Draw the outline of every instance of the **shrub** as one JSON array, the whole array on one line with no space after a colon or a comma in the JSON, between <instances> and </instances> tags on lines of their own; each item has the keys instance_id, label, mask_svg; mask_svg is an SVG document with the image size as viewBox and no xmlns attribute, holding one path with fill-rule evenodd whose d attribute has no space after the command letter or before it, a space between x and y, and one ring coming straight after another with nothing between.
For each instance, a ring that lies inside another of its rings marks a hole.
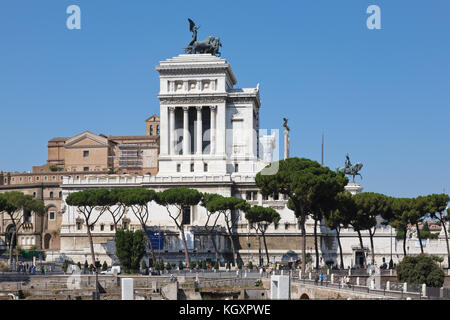
<instances>
[{"instance_id":1,"label":"shrub","mask_svg":"<svg viewBox=\"0 0 450 320\"><path fill-rule=\"evenodd\" d=\"M252 261L249 261L248 265L248 269L251 270L253 269L253 265Z\"/></svg>"},{"instance_id":2,"label":"shrub","mask_svg":"<svg viewBox=\"0 0 450 320\"><path fill-rule=\"evenodd\" d=\"M219 263L217 260L214 264L214 269L217 270L219 269Z\"/></svg>"},{"instance_id":3,"label":"shrub","mask_svg":"<svg viewBox=\"0 0 450 320\"><path fill-rule=\"evenodd\" d=\"M91 263L89 266L89 271L92 271L94 269L94 265Z\"/></svg>"},{"instance_id":4,"label":"shrub","mask_svg":"<svg viewBox=\"0 0 450 320\"><path fill-rule=\"evenodd\" d=\"M134 231L120 229L116 231L115 237L116 255L123 267L125 272L135 271L139 270L141 261L145 254L146 248L146 238L144 232L141 230Z\"/></svg>"},{"instance_id":5,"label":"shrub","mask_svg":"<svg viewBox=\"0 0 450 320\"><path fill-rule=\"evenodd\" d=\"M178 264L179 269L182 270L183 270L184 266L183 268L183 264L182 261L179 261Z\"/></svg>"},{"instance_id":6,"label":"shrub","mask_svg":"<svg viewBox=\"0 0 450 320\"><path fill-rule=\"evenodd\" d=\"M404 238L404 236L405 232L401 230L398 230L396 234L396 239L399 240L403 240Z\"/></svg>"},{"instance_id":7,"label":"shrub","mask_svg":"<svg viewBox=\"0 0 450 320\"><path fill-rule=\"evenodd\" d=\"M172 266L168 261L166 265L166 270L170 271L172 268Z\"/></svg>"},{"instance_id":8,"label":"shrub","mask_svg":"<svg viewBox=\"0 0 450 320\"><path fill-rule=\"evenodd\" d=\"M141 265L141 269L147 269L147 265L145 261L146 260L142 260Z\"/></svg>"},{"instance_id":9,"label":"shrub","mask_svg":"<svg viewBox=\"0 0 450 320\"><path fill-rule=\"evenodd\" d=\"M241 262L238 262L237 267L238 265L238 269L242 269L242 265L243 266Z\"/></svg>"},{"instance_id":10,"label":"shrub","mask_svg":"<svg viewBox=\"0 0 450 320\"><path fill-rule=\"evenodd\" d=\"M67 272L68 266L70 264L75 264L72 260L68 259L67 259L63 261L63 268L64 272Z\"/></svg>"},{"instance_id":11,"label":"shrub","mask_svg":"<svg viewBox=\"0 0 450 320\"><path fill-rule=\"evenodd\" d=\"M159 270L161 270L161 271L165 269L165 266L164 261L162 258L159 264Z\"/></svg>"},{"instance_id":12,"label":"shrub","mask_svg":"<svg viewBox=\"0 0 450 320\"><path fill-rule=\"evenodd\" d=\"M9 271L9 268L8 264L2 261L0 261L0 272L5 272Z\"/></svg>"},{"instance_id":13,"label":"shrub","mask_svg":"<svg viewBox=\"0 0 450 320\"><path fill-rule=\"evenodd\" d=\"M106 271L108 269L108 265L107 264L105 260L102 266L102 271Z\"/></svg>"},{"instance_id":14,"label":"shrub","mask_svg":"<svg viewBox=\"0 0 450 320\"><path fill-rule=\"evenodd\" d=\"M197 264L195 261L191 261L190 264L190 269L196 269L194 268L198 265Z\"/></svg>"},{"instance_id":15,"label":"shrub","mask_svg":"<svg viewBox=\"0 0 450 320\"><path fill-rule=\"evenodd\" d=\"M202 260L201 267L204 271L205 270L207 269L207 264L205 260L203 262Z\"/></svg>"},{"instance_id":16,"label":"shrub","mask_svg":"<svg viewBox=\"0 0 450 320\"><path fill-rule=\"evenodd\" d=\"M437 258L435 257L423 254L415 256L408 256L404 257L402 261L397 265L397 277L399 282L405 282L413 284L421 284L425 283L428 287L442 287L445 278L445 274L443 270L439 267L436 261Z\"/></svg>"}]
</instances>

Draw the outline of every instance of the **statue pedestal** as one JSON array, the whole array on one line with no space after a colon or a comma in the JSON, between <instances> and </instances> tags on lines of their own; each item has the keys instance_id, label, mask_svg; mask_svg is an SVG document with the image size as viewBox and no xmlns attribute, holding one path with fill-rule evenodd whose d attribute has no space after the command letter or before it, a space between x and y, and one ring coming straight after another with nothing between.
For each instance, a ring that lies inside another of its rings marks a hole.
<instances>
[{"instance_id":1,"label":"statue pedestal","mask_svg":"<svg viewBox=\"0 0 450 320\"><path fill-rule=\"evenodd\" d=\"M360 184L356 183L350 183L345 186L345 190L349 191L352 195L354 195L362 192L363 188Z\"/></svg>"}]
</instances>

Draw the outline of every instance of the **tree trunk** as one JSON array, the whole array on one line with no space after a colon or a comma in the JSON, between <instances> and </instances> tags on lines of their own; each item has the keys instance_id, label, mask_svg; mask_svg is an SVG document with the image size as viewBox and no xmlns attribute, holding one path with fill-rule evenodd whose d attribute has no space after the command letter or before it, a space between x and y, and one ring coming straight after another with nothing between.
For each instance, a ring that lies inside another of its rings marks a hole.
<instances>
[{"instance_id":1,"label":"tree trunk","mask_svg":"<svg viewBox=\"0 0 450 320\"><path fill-rule=\"evenodd\" d=\"M265 232L262 232L262 235L265 249L267 261L268 266L269 264L269 257L267 245L265 236Z\"/></svg>"},{"instance_id":2,"label":"tree trunk","mask_svg":"<svg viewBox=\"0 0 450 320\"><path fill-rule=\"evenodd\" d=\"M229 224L232 221L227 221L229 220L225 219L226 221L227 233L229 240L231 244L233 257L233 261L236 268L237 267L237 263L236 254L235 245L233 239L232 229ZM231 218L232 220L232 217Z\"/></svg>"},{"instance_id":3,"label":"tree trunk","mask_svg":"<svg viewBox=\"0 0 450 320\"><path fill-rule=\"evenodd\" d=\"M424 252L423 247L421 239L421 237L418 224L417 222L416 225L417 234L419 241L422 255Z\"/></svg>"},{"instance_id":4,"label":"tree trunk","mask_svg":"<svg viewBox=\"0 0 450 320\"><path fill-rule=\"evenodd\" d=\"M317 230L317 225L318 221L316 220L314 220L314 244L315 248L316 264L315 262L316 267L315 267L317 271L319 268L319 252L318 247Z\"/></svg>"},{"instance_id":5,"label":"tree trunk","mask_svg":"<svg viewBox=\"0 0 450 320\"><path fill-rule=\"evenodd\" d=\"M261 241L260 236L257 232L258 246L258 264L261 268L263 265L263 263L261 263Z\"/></svg>"},{"instance_id":6,"label":"tree trunk","mask_svg":"<svg viewBox=\"0 0 450 320\"><path fill-rule=\"evenodd\" d=\"M364 268L367 268L366 257L366 253L364 249L363 242L360 230L357 230L357 232L360 243L361 250L363 251L363 260Z\"/></svg>"},{"instance_id":7,"label":"tree trunk","mask_svg":"<svg viewBox=\"0 0 450 320\"><path fill-rule=\"evenodd\" d=\"M303 214L302 215L300 219L300 222L302 234L302 257L302 273L305 273L306 271L306 235L305 220L306 220Z\"/></svg>"},{"instance_id":8,"label":"tree trunk","mask_svg":"<svg viewBox=\"0 0 450 320\"><path fill-rule=\"evenodd\" d=\"M90 245L92 263L94 267L95 273L95 284L97 297L99 297L99 290L98 273L98 269L96 265L95 255L94 250L92 237L91 233L90 226L89 224L85 224L87 225L87 232Z\"/></svg>"},{"instance_id":9,"label":"tree trunk","mask_svg":"<svg viewBox=\"0 0 450 320\"><path fill-rule=\"evenodd\" d=\"M372 265L375 265L375 257L374 248L373 239L374 233L372 233L371 229L367 230L369 231L369 235L371 244L371 253L372 261Z\"/></svg>"},{"instance_id":10,"label":"tree trunk","mask_svg":"<svg viewBox=\"0 0 450 320\"><path fill-rule=\"evenodd\" d=\"M339 248L340 256L340 268L343 269L344 269L343 256L342 246L340 240L340 233L337 228L336 230L337 238Z\"/></svg>"},{"instance_id":11,"label":"tree trunk","mask_svg":"<svg viewBox=\"0 0 450 320\"><path fill-rule=\"evenodd\" d=\"M10 270L12 267L12 259L14 247L14 240L16 236L16 231L14 231L11 235L10 239L9 250L9 260ZM14 230L16 230L15 226L14 225Z\"/></svg>"},{"instance_id":12,"label":"tree trunk","mask_svg":"<svg viewBox=\"0 0 450 320\"><path fill-rule=\"evenodd\" d=\"M232 235L230 231L229 230L228 236L231 244L233 256L233 261L235 266L237 266L236 253L235 247Z\"/></svg>"},{"instance_id":13,"label":"tree trunk","mask_svg":"<svg viewBox=\"0 0 450 320\"><path fill-rule=\"evenodd\" d=\"M145 224L142 224L142 228L144 229L146 236L150 244L150 248L152 260L152 264L153 266L156 262L155 254L154 251L151 239L146 226Z\"/></svg>"},{"instance_id":14,"label":"tree trunk","mask_svg":"<svg viewBox=\"0 0 450 320\"><path fill-rule=\"evenodd\" d=\"M219 254L217 246L215 239L215 235L212 233L210 233L210 238L213 245L215 251L216 261L220 260L219 259Z\"/></svg>"},{"instance_id":15,"label":"tree trunk","mask_svg":"<svg viewBox=\"0 0 450 320\"><path fill-rule=\"evenodd\" d=\"M445 221L441 221L443 228L445 236L446 243L448 256L448 268L450 268L450 249L448 237L447 230L445 225Z\"/></svg>"},{"instance_id":16,"label":"tree trunk","mask_svg":"<svg viewBox=\"0 0 450 320\"><path fill-rule=\"evenodd\" d=\"M186 265L188 268L190 267L189 262L189 256L187 244L185 236L184 231L183 225L179 226L179 228L181 233L182 239L183 244L185 253L185 259Z\"/></svg>"}]
</instances>

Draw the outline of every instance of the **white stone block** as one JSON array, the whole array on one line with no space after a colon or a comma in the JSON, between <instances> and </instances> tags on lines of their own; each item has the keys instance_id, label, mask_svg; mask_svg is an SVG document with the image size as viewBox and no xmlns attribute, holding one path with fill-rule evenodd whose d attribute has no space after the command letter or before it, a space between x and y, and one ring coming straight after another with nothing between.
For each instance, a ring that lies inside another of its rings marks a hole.
<instances>
[{"instance_id":1,"label":"white stone block","mask_svg":"<svg viewBox=\"0 0 450 320\"><path fill-rule=\"evenodd\" d=\"M285 275L273 275L272 274L270 284L271 282L270 291L270 297L272 300L279 299L290 299L290 281L289 276Z\"/></svg>"},{"instance_id":2,"label":"white stone block","mask_svg":"<svg viewBox=\"0 0 450 320\"><path fill-rule=\"evenodd\" d=\"M122 300L134 300L134 279L130 278L122 278L121 280Z\"/></svg>"}]
</instances>

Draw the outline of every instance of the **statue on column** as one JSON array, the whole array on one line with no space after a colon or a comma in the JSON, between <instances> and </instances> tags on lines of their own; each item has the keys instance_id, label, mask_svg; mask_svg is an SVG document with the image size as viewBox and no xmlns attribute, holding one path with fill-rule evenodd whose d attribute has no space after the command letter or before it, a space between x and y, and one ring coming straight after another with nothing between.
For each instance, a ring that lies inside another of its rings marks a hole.
<instances>
[{"instance_id":1,"label":"statue on column","mask_svg":"<svg viewBox=\"0 0 450 320\"><path fill-rule=\"evenodd\" d=\"M290 129L287 124L288 120L287 118L283 118L284 122L283 127L285 128L284 131L284 159L290 158L289 157L290 142L289 133Z\"/></svg>"}]
</instances>

